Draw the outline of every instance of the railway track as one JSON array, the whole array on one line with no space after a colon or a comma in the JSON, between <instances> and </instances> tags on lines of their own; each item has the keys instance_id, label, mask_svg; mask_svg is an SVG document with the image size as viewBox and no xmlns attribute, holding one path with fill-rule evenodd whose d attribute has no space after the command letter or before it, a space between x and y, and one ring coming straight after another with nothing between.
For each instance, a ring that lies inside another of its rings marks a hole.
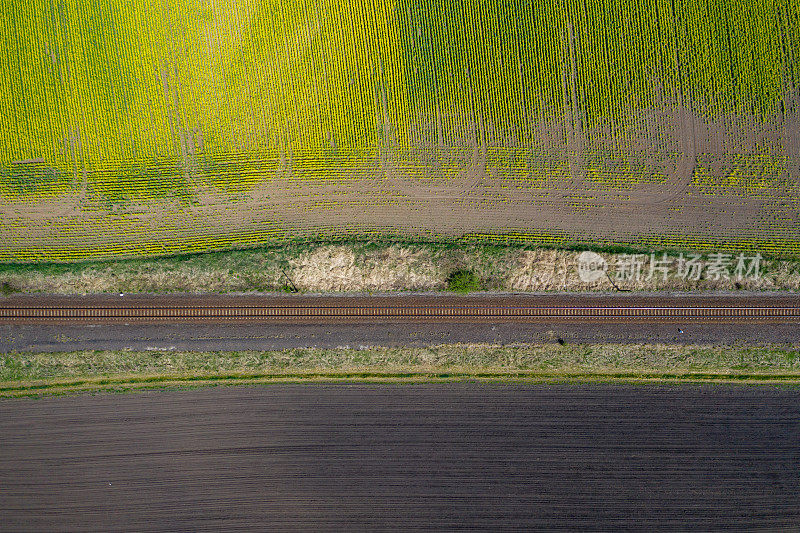
<instances>
[{"instance_id":1,"label":"railway track","mask_svg":"<svg viewBox=\"0 0 800 533\"><path fill-rule=\"evenodd\" d=\"M792 296L776 297L634 297L554 296L454 297L450 296L398 297L254 297L216 296L151 297L135 296L126 298L94 297L53 297L43 300L32 297L21 297L0 301L0 324L29 324L78 323L85 324L128 323L324 323L443 322L532 322L553 321L652 322L667 321L800 323L800 298Z\"/></svg>"}]
</instances>

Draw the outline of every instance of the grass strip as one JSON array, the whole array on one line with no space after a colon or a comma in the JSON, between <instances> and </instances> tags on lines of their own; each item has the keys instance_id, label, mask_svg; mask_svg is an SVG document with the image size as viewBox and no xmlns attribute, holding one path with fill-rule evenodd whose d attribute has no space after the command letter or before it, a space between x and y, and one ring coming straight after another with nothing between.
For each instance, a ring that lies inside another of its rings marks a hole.
<instances>
[{"instance_id":1,"label":"grass strip","mask_svg":"<svg viewBox=\"0 0 800 533\"><path fill-rule=\"evenodd\" d=\"M456 243L360 241L291 243L280 246L145 259L94 261L78 263L0 264L0 295L23 293L85 294L89 293L264 292L289 292L456 291L598 291L615 290L606 278L591 282L581 281L577 267L577 257L581 247L557 249L510 241L500 243L463 241ZM765 259L759 264L759 277L739 279L731 273L728 278L714 279L701 275L697 280L677 277L677 263L671 266L672 277L647 276L647 262L642 279L620 283L630 290L800 290L800 260ZM646 263L657 249L586 246L600 251L611 268L631 253L638 253ZM675 262L682 251L671 250L668 256ZM702 261L710 259L706 250Z\"/></svg>"},{"instance_id":2,"label":"grass strip","mask_svg":"<svg viewBox=\"0 0 800 533\"><path fill-rule=\"evenodd\" d=\"M443 345L423 348L307 349L255 352L94 351L43 353L13 353L0 356L0 397L33 396L96 391L275 383L357 382L362 383L413 383L470 381L525 382L730 383L800 385L800 348L781 346L769 347L638 345L531 345L509 346L487 345Z\"/></svg>"},{"instance_id":3,"label":"grass strip","mask_svg":"<svg viewBox=\"0 0 800 533\"><path fill-rule=\"evenodd\" d=\"M1 386L0 398L41 396L99 392L127 392L139 390L148 390L218 386L257 385L288 383L302 384L355 383L405 383L409 384L463 382L516 383L599 383L664 384L686 383L693 384L730 384L800 386L800 374L688 374L618 373L611 374L575 373L504 373L500 372L468 373L381 373L364 372L360 373L324 373L249 375L157 376L69 381L57 381Z\"/></svg>"}]
</instances>

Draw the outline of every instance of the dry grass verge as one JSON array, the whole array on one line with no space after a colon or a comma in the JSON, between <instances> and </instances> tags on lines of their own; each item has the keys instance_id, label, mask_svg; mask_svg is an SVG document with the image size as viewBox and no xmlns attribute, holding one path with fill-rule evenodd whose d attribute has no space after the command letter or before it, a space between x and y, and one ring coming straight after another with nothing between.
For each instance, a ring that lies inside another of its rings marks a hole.
<instances>
[{"instance_id":1,"label":"dry grass verge","mask_svg":"<svg viewBox=\"0 0 800 533\"><path fill-rule=\"evenodd\" d=\"M577 251L526 248L521 246L358 243L330 244L322 243L214 253L191 256L76 264L24 265L0 265L0 285L3 294L25 293L80 294L98 293L243 292L293 291L318 293L341 292L439 291L453 289L447 283L454 272L469 272L477 281L469 288L477 290L527 292L550 291L615 291L614 284L606 277L590 283L583 282L578 275ZM639 291L662 290L687 291L718 290L800 290L800 263L786 260L764 260L758 279L739 279L731 272L727 279L703 275L697 280L649 275L649 255L644 253L641 279L615 281L619 288ZM618 253L602 253L608 264L613 266L625 260L626 255ZM676 274L677 266L673 264L670 271Z\"/></svg>"},{"instance_id":2,"label":"dry grass verge","mask_svg":"<svg viewBox=\"0 0 800 533\"><path fill-rule=\"evenodd\" d=\"M0 356L0 396L34 395L109 389L298 381L402 382L473 380L549 381L556 380L656 382L691 381L800 384L800 350L781 347L723 347L655 345L536 345L514 346L480 345L445 345L427 348L299 349L262 352L218 352L92 351L53 353L7 354Z\"/></svg>"}]
</instances>

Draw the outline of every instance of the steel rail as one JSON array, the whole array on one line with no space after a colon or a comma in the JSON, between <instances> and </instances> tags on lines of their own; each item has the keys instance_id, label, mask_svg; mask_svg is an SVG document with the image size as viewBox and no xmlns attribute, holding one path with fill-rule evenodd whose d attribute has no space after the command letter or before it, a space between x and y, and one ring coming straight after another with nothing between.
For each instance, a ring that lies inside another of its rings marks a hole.
<instances>
[{"instance_id":1,"label":"steel rail","mask_svg":"<svg viewBox=\"0 0 800 533\"><path fill-rule=\"evenodd\" d=\"M675 306L649 306L624 304L617 306L566 305L562 306L546 305L381 305L377 303L361 305L340 305L288 304L272 305L217 305L213 306L169 305L133 305L65 306L61 307L32 305L0 306L0 324L79 322L84 323L129 322L244 321L287 322L375 321L379 320L412 321L494 320L499 321L585 320L650 321L654 320L747 321L779 321L800 322L800 305L762 306L721 306L717 305Z\"/></svg>"}]
</instances>

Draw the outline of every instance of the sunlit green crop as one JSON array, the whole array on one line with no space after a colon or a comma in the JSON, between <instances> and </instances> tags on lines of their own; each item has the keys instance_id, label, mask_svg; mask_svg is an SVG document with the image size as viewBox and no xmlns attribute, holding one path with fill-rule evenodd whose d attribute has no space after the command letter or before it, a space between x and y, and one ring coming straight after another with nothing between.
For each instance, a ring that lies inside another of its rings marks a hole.
<instances>
[{"instance_id":1,"label":"sunlit green crop","mask_svg":"<svg viewBox=\"0 0 800 533\"><path fill-rule=\"evenodd\" d=\"M34 202L76 194L94 221L99 210L157 199L173 199L177 210L196 204L199 189L244 194L259 183L289 177L324 181L333 169L350 179L377 174L401 179L454 177L464 171L464 151L480 148L491 175L533 181L568 173L580 163L583 179L610 185L666 180L663 169L682 154L664 141L663 163L641 162L632 142L660 146L670 120L682 111L725 125L736 120L781 132L788 107L800 99L800 3L790 0L594 0L349 0L2 0L0 12L0 202ZM787 164L781 147L765 141L759 153L743 153L742 168L780 169ZM704 167L694 180L712 187L717 179L767 188L772 176L742 177L738 166L717 176ZM86 226L86 233L122 230L127 222L120 218L99 229ZM15 259L20 252L0 252L0 260ZM6 228L27 222L7 219Z\"/></svg>"}]
</instances>

